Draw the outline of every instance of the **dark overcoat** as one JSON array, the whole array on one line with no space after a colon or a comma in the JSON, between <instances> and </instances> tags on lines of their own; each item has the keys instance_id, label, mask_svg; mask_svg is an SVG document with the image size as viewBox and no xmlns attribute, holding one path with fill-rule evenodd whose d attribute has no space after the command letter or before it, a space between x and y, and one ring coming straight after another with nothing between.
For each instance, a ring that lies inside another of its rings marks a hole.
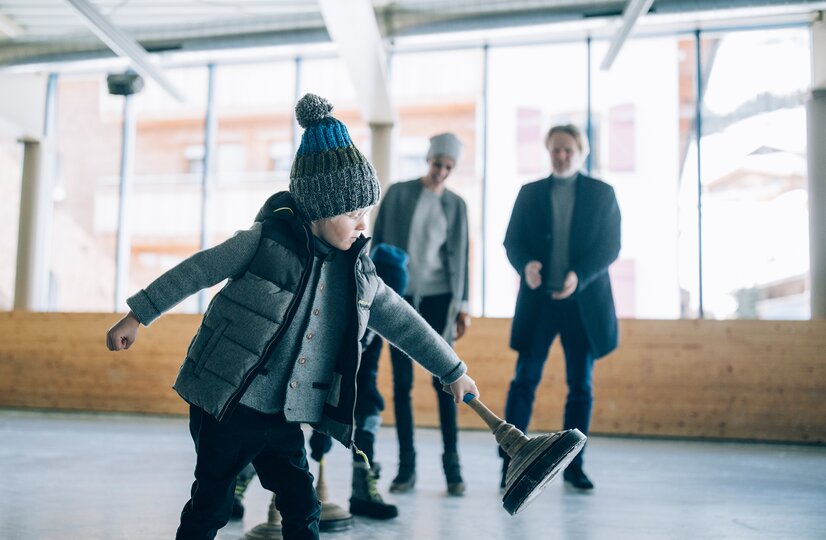
<instances>
[{"instance_id":1,"label":"dark overcoat","mask_svg":"<svg viewBox=\"0 0 826 540\"><path fill-rule=\"evenodd\" d=\"M609 265L617 259L620 250L621 226L620 211L613 188L605 182L580 174L576 180L575 203L570 226L569 256L570 268L578 276L578 286L571 298L577 302L592 354L596 359L608 354L618 346L618 326L608 269ZM539 303L547 293L541 287L532 291L524 280L524 269L527 263L534 260L540 261L544 268L549 268L549 260L552 248L551 177L526 184L521 189L516 199L504 242L509 261L521 276L521 280L512 327L510 347L520 352L529 347L537 326L546 323L537 317Z\"/></svg>"}]
</instances>

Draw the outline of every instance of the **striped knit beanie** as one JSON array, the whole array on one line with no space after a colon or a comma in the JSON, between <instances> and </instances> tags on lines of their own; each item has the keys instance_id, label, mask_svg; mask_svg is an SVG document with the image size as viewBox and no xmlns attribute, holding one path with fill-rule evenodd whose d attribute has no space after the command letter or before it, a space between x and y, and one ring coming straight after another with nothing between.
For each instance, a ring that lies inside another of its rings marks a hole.
<instances>
[{"instance_id":1,"label":"striped knit beanie","mask_svg":"<svg viewBox=\"0 0 826 540\"><path fill-rule=\"evenodd\" d=\"M306 220L311 221L327 218L368 207L378 203L380 196L380 185L374 168L352 142L346 126L331 115L332 105L324 98L308 93L299 100L295 108L297 121L305 130L291 170L289 190Z\"/></svg>"}]
</instances>

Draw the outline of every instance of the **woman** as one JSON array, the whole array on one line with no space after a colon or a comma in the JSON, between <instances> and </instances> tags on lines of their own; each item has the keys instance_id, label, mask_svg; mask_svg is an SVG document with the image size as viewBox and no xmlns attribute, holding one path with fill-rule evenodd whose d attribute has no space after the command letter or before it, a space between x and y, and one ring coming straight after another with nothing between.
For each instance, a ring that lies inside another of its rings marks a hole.
<instances>
[{"instance_id":1,"label":"woman","mask_svg":"<svg viewBox=\"0 0 826 540\"><path fill-rule=\"evenodd\" d=\"M468 289L468 229L466 204L460 196L445 187L445 182L458 162L462 147L461 141L451 132L431 137L427 155L428 171L423 177L391 185L379 208L373 234L373 245L384 243L396 246L408 253L409 282L405 297L430 325L450 343L463 335L470 322L467 305ZM412 361L398 349L391 348L394 385L394 402L399 449L399 471L390 488L391 492L407 492L415 486L415 450L413 438L413 417L410 394L413 381ZM443 391L438 380L433 378L433 385L437 395L444 448L443 463L449 494L459 496L465 492L457 449L457 411L451 396Z\"/></svg>"}]
</instances>

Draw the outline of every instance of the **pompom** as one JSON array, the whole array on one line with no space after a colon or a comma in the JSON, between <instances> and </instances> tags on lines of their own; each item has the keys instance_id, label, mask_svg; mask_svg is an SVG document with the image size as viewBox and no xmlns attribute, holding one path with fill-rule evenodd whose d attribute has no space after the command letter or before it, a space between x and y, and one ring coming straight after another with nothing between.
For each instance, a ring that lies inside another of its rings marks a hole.
<instances>
[{"instance_id":1,"label":"pompom","mask_svg":"<svg viewBox=\"0 0 826 540\"><path fill-rule=\"evenodd\" d=\"M306 93L297 103L295 109L297 120L301 127L306 129L315 124L322 119L330 115L333 107L327 100L317 95L310 93Z\"/></svg>"}]
</instances>

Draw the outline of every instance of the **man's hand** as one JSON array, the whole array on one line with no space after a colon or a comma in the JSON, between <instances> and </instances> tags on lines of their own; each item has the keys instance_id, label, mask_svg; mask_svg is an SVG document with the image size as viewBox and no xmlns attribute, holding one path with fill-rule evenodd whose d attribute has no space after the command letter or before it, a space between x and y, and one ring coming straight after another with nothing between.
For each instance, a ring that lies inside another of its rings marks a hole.
<instances>
[{"instance_id":1,"label":"man's hand","mask_svg":"<svg viewBox=\"0 0 826 540\"><path fill-rule=\"evenodd\" d=\"M526 283L530 289L537 289L542 283L542 278L540 272L542 267L542 263L538 261L530 261L525 267L524 271Z\"/></svg>"},{"instance_id":2,"label":"man's hand","mask_svg":"<svg viewBox=\"0 0 826 540\"><path fill-rule=\"evenodd\" d=\"M136 341L138 330L140 323L132 311L131 311L107 331L106 338L106 342L107 348L111 351L118 351L128 349Z\"/></svg>"},{"instance_id":3,"label":"man's hand","mask_svg":"<svg viewBox=\"0 0 826 540\"><path fill-rule=\"evenodd\" d=\"M471 325L471 318L469 314L464 312L460 312L457 316L456 323L456 340L460 339Z\"/></svg>"},{"instance_id":4,"label":"man's hand","mask_svg":"<svg viewBox=\"0 0 826 540\"><path fill-rule=\"evenodd\" d=\"M552 293L552 298L558 300L564 299L570 297L575 291L577 287L578 283L578 277L573 271L569 271L566 276L562 290L557 292Z\"/></svg>"},{"instance_id":5,"label":"man's hand","mask_svg":"<svg viewBox=\"0 0 826 540\"><path fill-rule=\"evenodd\" d=\"M466 374L459 379L445 388L448 391L453 394L455 403L461 403L464 397L468 392L479 398L479 391L474 380Z\"/></svg>"}]
</instances>

